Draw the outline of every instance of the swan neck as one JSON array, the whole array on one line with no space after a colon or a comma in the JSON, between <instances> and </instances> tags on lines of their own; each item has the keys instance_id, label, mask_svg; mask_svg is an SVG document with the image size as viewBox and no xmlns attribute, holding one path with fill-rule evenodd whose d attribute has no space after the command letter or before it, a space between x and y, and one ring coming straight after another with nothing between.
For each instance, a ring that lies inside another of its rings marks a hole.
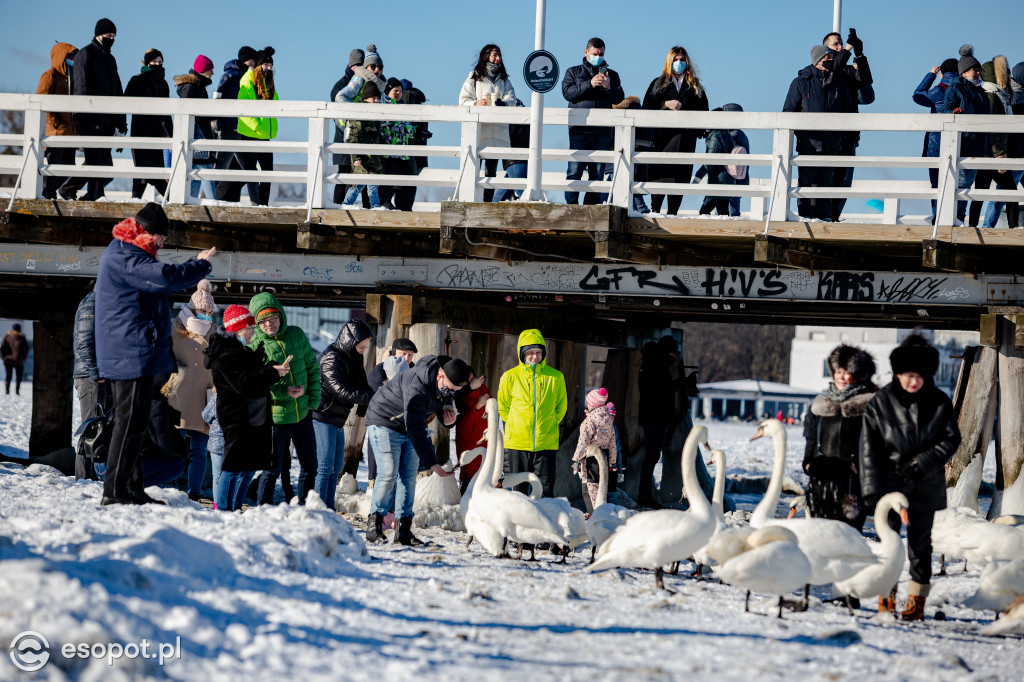
<instances>
[{"instance_id":1,"label":"swan neck","mask_svg":"<svg viewBox=\"0 0 1024 682\"><path fill-rule=\"evenodd\" d=\"M875 509L876 531L882 544L886 546L900 542L900 533L889 526L888 519L888 515L893 509L891 500L883 499L878 502Z\"/></svg>"},{"instance_id":2,"label":"swan neck","mask_svg":"<svg viewBox=\"0 0 1024 682\"><path fill-rule=\"evenodd\" d=\"M712 501L712 510L716 518L720 519L724 517L724 501L725 479L725 466L724 457L719 455L714 458L714 462L716 467L716 471Z\"/></svg>"},{"instance_id":3,"label":"swan neck","mask_svg":"<svg viewBox=\"0 0 1024 682\"><path fill-rule=\"evenodd\" d=\"M697 479L696 470L696 459L698 452L699 444L695 438L688 438L683 449L681 460L684 490L690 503L690 511L702 518L710 517L711 511L710 505Z\"/></svg>"},{"instance_id":4,"label":"swan neck","mask_svg":"<svg viewBox=\"0 0 1024 682\"><path fill-rule=\"evenodd\" d=\"M772 435L774 446L774 462L770 480L765 495L757 506L750 520L750 525L755 528L761 527L773 516L781 494L785 469L786 446L784 436Z\"/></svg>"},{"instance_id":5,"label":"swan neck","mask_svg":"<svg viewBox=\"0 0 1024 682\"><path fill-rule=\"evenodd\" d=\"M607 459L604 455L603 451L598 448L598 453L597 460L599 464L599 475L598 490L595 508L607 503L608 491L609 484L608 479L608 464Z\"/></svg>"}]
</instances>

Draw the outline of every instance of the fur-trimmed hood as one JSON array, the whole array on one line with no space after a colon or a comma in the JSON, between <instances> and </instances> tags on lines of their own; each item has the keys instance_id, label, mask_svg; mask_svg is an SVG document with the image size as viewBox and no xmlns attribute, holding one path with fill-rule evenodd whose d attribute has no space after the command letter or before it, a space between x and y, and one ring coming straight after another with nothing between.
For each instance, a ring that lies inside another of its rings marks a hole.
<instances>
[{"instance_id":1,"label":"fur-trimmed hood","mask_svg":"<svg viewBox=\"0 0 1024 682\"><path fill-rule=\"evenodd\" d=\"M857 417L862 415L867 405L875 395L874 391L866 391L853 396L842 402L830 399L824 395L817 396L813 402L810 409L813 414L820 417L832 417L840 415L844 417Z\"/></svg>"},{"instance_id":2,"label":"fur-trimmed hood","mask_svg":"<svg viewBox=\"0 0 1024 682\"><path fill-rule=\"evenodd\" d=\"M624 98L620 103L611 105L613 109L623 109L638 108L640 104L640 98L634 95L631 95Z\"/></svg>"},{"instance_id":3,"label":"fur-trimmed hood","mask_svg":"<svg viewBox=\"0 0 1024 682\"><path fill-rule=\"evenodd\" d=\"M156 245L156 237L148 232L136 221L134 217L130 217L123 220L115 225L112 230L112 234L116 239L139 248L151 255L155 260L159 246Z\"/></svg>"}]
</instances>

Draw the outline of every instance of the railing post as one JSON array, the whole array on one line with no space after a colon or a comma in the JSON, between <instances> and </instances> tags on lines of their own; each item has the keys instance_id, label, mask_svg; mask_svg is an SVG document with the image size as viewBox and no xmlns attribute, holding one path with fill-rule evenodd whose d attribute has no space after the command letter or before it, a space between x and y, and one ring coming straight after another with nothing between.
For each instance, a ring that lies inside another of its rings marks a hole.
<instances>
[{"instance_id":1,"label":"railing post","mask_svg":"<svg viewBox=\"0 0 1024 682\"><path fill-rule=\"evenodd\" d=\"M793 131L789 129L775 129L773 133L773 145L772 150L773 160L771 182L772 187L771 208L769 217L770 221L784 222L789 220L790 216L789 206L792 175L792 163Z\"/></svg>"},{"instance_id":2,"label":"railing post","mask_svg":"<svg viewBox=\"0 0 1024 682\"><path fill-rule=\"evenodd\" d=\"M632 185L634 174L634 166L633 155L635 143L635 128L630 120L627 123L616 125L614 150L619 154L613 163L612 184L610 195L610 204L630 210L632 206Z\"/></svg>"},{"instance_id":3,"label":"railing post","mask_svg":"<svg viewBox=\"0 0 1024 682\"><path fill-rule=\"evenodd\" d=\"M455 200L465 202L481 202L483 195L482 189L478 183L480 161L478 154L480 139L480 126L477 115L467 112L468 120L463 121L461 125L460 158L460 175Z\"/></svg>"},{"instance_id":4,"label":"railing post","mask_svg":"<svg viewBox=\"0 0 1024 682\"><path fill-rule=\"evenodd\" d=\"M193 139L193 117L188 114L173 114L173 121L174 133L172 138L173 144L171 151L171 175L165 198L165 203L176 204L184 204L192 202L190 189L191 185L192 157L191 143ZM199 203L197 198L194 203Z\"/></svg>"},{"instance_id":5,"label":"railing post","mask_svg":"<svg viewBox=\"0 0 1024 682\"><path fill-rule=\"evenodd\" d=\"M32 199L40 198L44 180L39 171L44 162L42 139L45 135L47 115L45 111L29 109L25 111L23 155L34 154L33 164L25 168L21 182L20 196Z\"/></svg>"},{"instance_id":6,"label":"railing post","mask_svg":"<svg viewBox=\"0 0 1024 682\"><path fill-rule=\"evenodd\" d=\"M940 145L939 158L940 162L937 201L936 225L952 226L955 222L957 207L956 197L958 184L961 133L953 128L954 124L945 124L940 134Z\"/></svg>"},{"instance_id":7,"label":"railing post","mask_svg":"<svg viewBox=\"0 0 1024 682\"><path fill-rule=\"evenodd\" d=\"M325 192L325 170L328 159L326 149L329 140L330 128L333 124L333 119L313 117L308 120L307 177L307 205L310 210L314 208L323 208Z\"/></svg>"}]
</instances>

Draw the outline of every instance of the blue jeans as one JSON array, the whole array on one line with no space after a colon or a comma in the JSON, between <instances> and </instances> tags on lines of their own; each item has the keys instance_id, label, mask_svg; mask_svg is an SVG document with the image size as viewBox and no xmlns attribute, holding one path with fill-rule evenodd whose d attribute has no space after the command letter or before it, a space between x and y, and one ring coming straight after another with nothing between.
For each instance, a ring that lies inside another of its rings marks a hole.
<instances>
[{"instance_id":1,"label":"blue jeans","mask_svg":"<svg viewBox=\"0 0 1024 682\"><path fill-rule=\"evenodd\" d=\"M190 196L194 197L198 199L200 195L200 190L204 194L206 199L216 199L215 189L213 181L209 180L201 180L193 179L191 181Z\"/></svg>"},{"instance_id":2,"label":"blue jeans","mask_svg":"<svg viewBox=\"0 0 1024 682\"><path fill-rule=\"evenodd\" d=\"M343 205L353 205L358 201L363 188L366 187L371 208L380 208L379 191L378 185L354 185L349 187L344 200Z\"/></svg>"},{"instance_id":3,"label":"blue jeans","mask_svg":"<svg viewBox=\"0 0 1024 682\"><path fill-rule=\"evenodd\" d=\"M187 438L189 443L190 459L188 467L188 493L191 495L200 493L205 478L207 461L207 452L206 447L209 440L209 435L198 431L191 431L180 429L182 437Z\"/></svg>"},{"instance_id":4,"label":"blue jeans","mask_svg":"<svg viewBox=\"0 0 1024 682\"><path fill-rule=\"evenodd\" d=\"M572 150L611 150L613 145L612 133L607 129L574 126L569 129L569 145ZM585 170L590 181L606 180L610 177L611 165L593 162L569 162L566 176L566 180L580 180ZM609 195L593 192L586 192L583 203L592 205L606 202ZM564 201L568 204L577 204L579 192L566 191Z\"/></svg>"},{"instance_id":5,"label":"blue jeans","mask_svg":"<svg viewBox=\"0 0 1024 682\"><path fill-rule=\"evenodd\" d=\"M241 509L255 471L235 472L222 471L216 482L214 490L214 497L217 509L225 511L233 511Z\"/></svg>"},{"instance_id":6,"label":"blue jeans","mask_svg":"<svg viewBox=\"0 0 1024 682\"><path fill-rule=\"evenodd\" d=\"M342 469L344 460L345 442L344 429L325 422L314 420L313 424L316 440L317 466L315 484L315 489L327 507L333 510L335 506L335 494L339 475Z\"/></svg>"},{"instance_id":7,"label":"blue jeans","mask_svg":"<svg viewBox=\"0 0 1024 682\"><path fill-rule=\"evenodd\" d=\"M291 442L294 446L301 466L296 493L299 497L300 504L304 504L306 496L313 487L316 469L316 441L311 413L308 413L304 419L295 424L282 424L274 426L275 449L273 469L263 471L259 478L258 497L258 504L273 504L277 481L281 474L282 462Z\"/></svg>"},{"instance_id":8,"label":"blue jeans","mask_svg":"<svg viewBox=\"0 0 1024 682\"><path fill-rule=\"evenodd\" d=\"M1004 208L1004 202L988 202L985 218L983 223L984 227L995 227L1001 215ZM1024 178L1024 171L1011 171L1015 186L1021 183L1022 178Z\"/></svg>"},{"instance_id":9,"label":"blue jeans","mask_svg":"<svg viewBox=\"0 0 1024 682\"><path fill-rule=\"evenodd\" d=\"M218 481L222 473L222 468L224 460L224 454L211 451L209 451L210 459L212 467L212 488L214 495L214 502L215 508L219 508L216 499Z\"/></svg>"},{"instance_id":10,"label":"blue jeans","mask_svg":"<svg viewBox=\"0 0 1024 682\"><path fill-rule=\"evenodd\" d=\"M968 189L974 184L978 171L975 169L959 169L957 190ZM966 217L968 205L968 201L958 201L956 212L957 220L964 221Z\"/></svg>"},{"instance_id":11,"label":"blue jeans","mask_svg":"<svg viewBox=\"0 0 1024 682\"><path fill-rule=\"evenodd\" d=\"M505 169L507 178L524 179L527 177L528 166L527 162L516 162ZM500 191L495 200L499 202L502 201L517 199L522 195L522 190L505 189Z\"/></svg>"},{"instance_id":12,"label":"blue jeans","mask_svg":"<svg viewBox=\"0 0 1024 682\"><path fill-rule=\"evenodd\" d=\"M381 426L368 426L367 435L373 448L377 462L378 471L372 497L371 514L385 515L389 510L389 503L394 495L394 506L397 518L411 518L413 514L413 506L419 459L409 438L405 435Z\"/></svg>"}]
</instances>

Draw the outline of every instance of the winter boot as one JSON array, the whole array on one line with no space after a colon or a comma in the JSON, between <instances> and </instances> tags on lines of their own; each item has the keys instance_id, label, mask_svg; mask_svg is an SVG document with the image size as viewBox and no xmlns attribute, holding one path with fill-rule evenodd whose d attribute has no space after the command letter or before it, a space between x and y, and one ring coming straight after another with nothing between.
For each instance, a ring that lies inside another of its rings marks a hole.
<instances>
[{"instance_id":1,"label":"winter boot","mask_svg":"<svg viewBox=\"0 0 1024 682\"><path fill-rule=\"evenodd\" d=\"M412 517L403 517L398 519L398 528L396 536L396 540L398 544L409 546L421 546L425 543L413 535L411 531Z\"/></svg>"},{"instance_id":2,"label":"winter boot","mask_svg":"<svg viewBox=\"0 0 1024 682\"><path fill-rule=\"evenodd\" d=\"M383 531L383 516L379 514L369 514L367 520L366 541L371 544L382 544L386 542L386 538Z\"/></svg>"},{"instance_id":3,"label":"winter boot","mask_svg":"<svg viewBox=\"0 0 1024 682\"><path fill-rule=\"evenodd\" d=\"M894 586L887 597L879 595L878 610L879 613L895 613L896 608L895 603L897 592L896 586L895 588Z\"/></svg>"},{"instance_id":4,"label":"winter boot","mask_svg":"<svg viewBox=\"0 0 1024 682\"><path fill-rule=\"evenodd\" d=\"M926 599L930 589L930 585L918 583L912 580L909 584L910 592L906 608L901 615L901 619L905 621L917 621L925 619L925 607Z\"/></svg>"}]
</instances>

